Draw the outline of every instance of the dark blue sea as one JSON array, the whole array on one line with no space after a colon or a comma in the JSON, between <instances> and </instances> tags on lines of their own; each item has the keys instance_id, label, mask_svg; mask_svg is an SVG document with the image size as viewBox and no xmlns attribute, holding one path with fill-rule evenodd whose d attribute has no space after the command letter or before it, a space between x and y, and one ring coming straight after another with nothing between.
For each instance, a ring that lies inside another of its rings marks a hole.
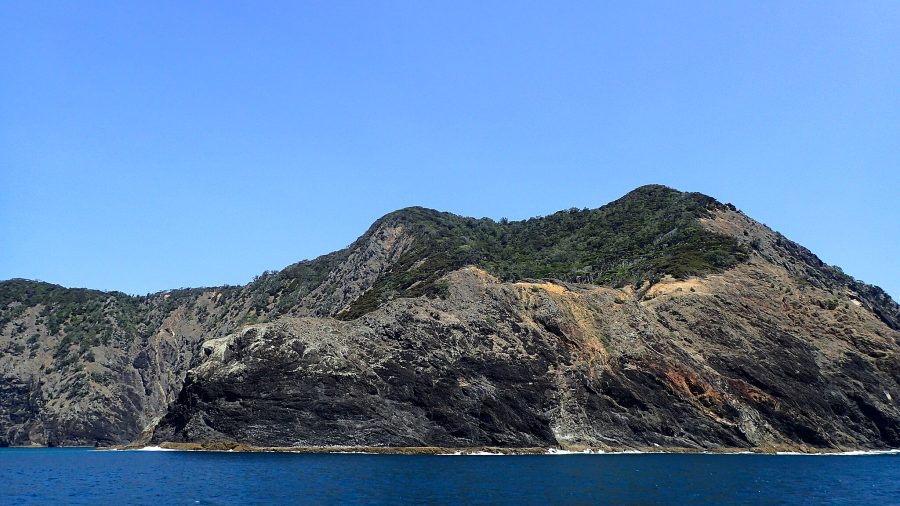
<instances>
[{"instance_id":1,"label":"dark blue sea","mask_svg":"<svg viewBox=\"0 0 900 506\"><path fill-rule=\"evenodd\" d=\"M146 504L150 505L289 504L754 504L793 505L824 504L900 504L900 454L861 456L791 456L651 454L513 456L397 456L393 455L163 452L113 452L82 449L0 449L0 501L4 504Z\"/></svg>"}]
</instances>

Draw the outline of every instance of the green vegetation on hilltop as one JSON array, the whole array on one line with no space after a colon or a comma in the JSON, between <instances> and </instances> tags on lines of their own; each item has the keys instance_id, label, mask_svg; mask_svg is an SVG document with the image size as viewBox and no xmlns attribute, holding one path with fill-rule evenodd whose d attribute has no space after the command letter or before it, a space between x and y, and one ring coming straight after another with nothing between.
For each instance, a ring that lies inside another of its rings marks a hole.
<instances>
[{"instance_id":1,"label":"green vegetation on hilltop","mask_svg":"<svg viewBox=\"0 0 900 506\"><path fill-rule=\"evenodd\" d=\"M79 288L68 288L45 282L19 279L0 282L0 330L20 317L29 307L42 306L35 317L38 327L46 329L46 334L60 336L54 354L57 364L74 362L80 356L90 358L89 347L109 344L114 341L128 342L136 338L147 338L157 327L162 318L180 306L191 303L204 289L177 289L146 296L133 296L122 293ZM36 334L28 337L30 345L35 345L42 335ZM71 354L76 345L78 356Z\"/></svg>"},{"instance_id":2,"label":"green vegetation on hilltop","mask_svg":"<svg viewBox=\"0 0 900 506\"><path fill-rule=\"evenodd\" d=\"M416 237L415 247L402 256L391 272L379 279L373 287L340 316L354 318L373 310L386 300L397 297L411 297L437 293L441 287L434 283L445 273L465 265L479 265L503 280L512 281L529 278L556 278L569 281L608 284L617 286L657 279L666 274L679 278L719 271L746 259L747 253L734 238L714 233L701 227L697 218L707 215L711 209L723 205L711 198L697 193L684 193L662 186L654 185L639 188L618 200L598 209L572 209L544 217L514 222L467 218L422 208L409 208L388 215L380 221L399 224Z\"/></svg>"},{"instance_id":3,"label":"green vegetation on hilltop","mask_svg":"<svg viewBox=\"0 0 900 506\"><path fill-rule=\"evenodd\" d=\"M323 283L330 273L346 259L351 248L347 248L342 250L321 256L315 259L302 261L291 265L277 272L266 272L254 279L244 290L244 294L250 298L250 309L257 315L262 315L267 312L271 300L275 301L275 314L287 314L291 309L299 304L301 299Z\"/></svg>"},{"instance_id":4,"label":"green vegetation on hilltop","mask_svg":"<svg viewBox=\"0 0 900 506\"><path fill-rule=\"evenodd\" d=\"M78 345L82 353L91 346L109 343L113 338L137 335L139 326L146 316L139 299L120 292L105 292L87 289L72 289L48 283L15 279L0 283L0 328L21 315L27 308L39 305L43 306L37 317L38 322L43 324L51 335L62 334L56 353L57 360L66 360L71 345Z\"/></svg>"}]
</instances>

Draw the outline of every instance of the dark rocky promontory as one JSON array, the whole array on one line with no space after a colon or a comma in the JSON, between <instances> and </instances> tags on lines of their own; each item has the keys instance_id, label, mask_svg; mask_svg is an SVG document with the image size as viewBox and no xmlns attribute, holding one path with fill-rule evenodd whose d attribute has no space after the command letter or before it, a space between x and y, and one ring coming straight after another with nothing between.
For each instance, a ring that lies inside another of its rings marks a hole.
<instances>
[{"instance_id":1,"label":"dark rocky promontory","mask_svg":"<svg viewBox=\"0 0 900 506\"><path fill-rule=\"evenodd\" d=\"M122 444L140 437L143 442L234 442L258 446L625 447L740 448L781 447L871 449L900 447L900 307L879 288L857 281L732 207L703 195L647 185L599 209L574 209L524 221L471 219L421 208L404 209L383 217L346 249L262 275L246 286L175 290L139 297L19 280L0 282L0 444Z\"/></svg>"}]
</instances>

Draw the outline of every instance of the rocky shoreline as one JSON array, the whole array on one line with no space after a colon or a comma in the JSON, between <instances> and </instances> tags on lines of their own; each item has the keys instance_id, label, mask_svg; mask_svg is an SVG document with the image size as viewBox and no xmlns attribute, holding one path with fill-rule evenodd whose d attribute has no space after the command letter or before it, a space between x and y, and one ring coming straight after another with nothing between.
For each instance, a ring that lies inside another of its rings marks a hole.
<instances>
[{"instance_id":1,"label":"rocky shoreline","mask_svg":"<svg viewBox=\"0 0 900 506\"><path fill-rule=\"evenodd\" d=\"M166 441L154 446L130 445L120 445L96 448L100 450L111 451L156 449L174 451L239 452L251 453L255 452L319 454L341 454L424 455L541 455L568 454L764 454L768 455L789 454L823 455L860 454L877 454L900 453L900 449L890 449L821 448L801 445L785 445L747 448L730 447L714 448L662 447L589 447L585 446L561 447L494 447L490 446L468 447L446 447L432 446L410 447L362 446L302 446L294 447L272 446L257 446L234 442L187 443Z\"/></svg>"}]
</instances>

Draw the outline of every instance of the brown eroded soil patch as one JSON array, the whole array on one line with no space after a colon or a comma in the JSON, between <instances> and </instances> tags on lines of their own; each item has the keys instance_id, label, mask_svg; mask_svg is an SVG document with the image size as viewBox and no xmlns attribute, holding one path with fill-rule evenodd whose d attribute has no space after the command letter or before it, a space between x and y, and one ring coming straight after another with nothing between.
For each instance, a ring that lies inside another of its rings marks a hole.
<instances>
[{"instance_id":1,"label":"brown eroded soil patch","mask_svg":"<svg viewBox=\"0 0 900 506\"><path fill-rule=\"evenodd\" d=\"M550 282L537 283L529 282L516 282L515 286L525 289L537 290L536 289L544 290L551 293L561 295L565 294L568 290L563 286Z\"/></svg>"},{"instance_id":2,"label":"brown eroded soil patch","mask_svg":"<svg viewBox=\"0 0 900 506\"><path fill-rule=\"evenodd\" d=\"M684 280L677 280L671 277L667 277L650 287L643 297L649 299L662 295L667 295L679 293L689 293L693 292L698 293L708 293L707 286L703 279L699 278L691 278Z\"/></svg>"}]
</instances>

